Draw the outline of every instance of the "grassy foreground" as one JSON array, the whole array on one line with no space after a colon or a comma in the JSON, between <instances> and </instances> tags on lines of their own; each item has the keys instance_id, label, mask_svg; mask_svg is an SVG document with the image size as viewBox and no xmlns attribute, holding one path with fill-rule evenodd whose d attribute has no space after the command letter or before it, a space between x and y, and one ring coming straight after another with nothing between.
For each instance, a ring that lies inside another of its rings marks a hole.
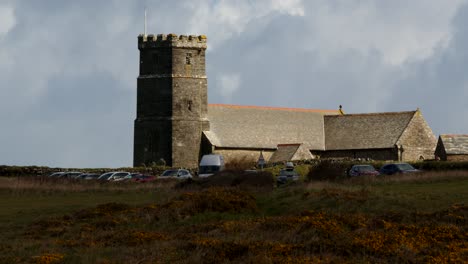
<instances>
[{"instance_id":1,"label":"grassy foreground","mask_svg":"<svg viewBox=\"0 0 468 264\"><path fill-rule=\"evenodd\" d=\"M412 176L401 176L373 179L356 179L337 183L319 182L292 184L271 190L267 188L240 187L174 188L175 182L159 182L147 184L110 184L67 182L53 182L32 178L0 178L0 263L465 263L468 259L468 172L443 172Z\"/></svg>"}]
</instances>

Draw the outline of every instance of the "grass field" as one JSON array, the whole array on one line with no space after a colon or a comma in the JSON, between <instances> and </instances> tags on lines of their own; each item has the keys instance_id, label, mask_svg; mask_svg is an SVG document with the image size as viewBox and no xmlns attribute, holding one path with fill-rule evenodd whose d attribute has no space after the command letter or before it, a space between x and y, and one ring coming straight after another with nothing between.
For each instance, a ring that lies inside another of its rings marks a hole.
<instances>
[{"instance_id":1,"label":"grass field","mask_svg":"<svg viewBox=\"0 0 468 264\"><path fill-rule=\"evenodd\" d=\"M0 178L0 263L450 263L465 263L468 259L468 172L439 172L420 175L408 175L370 179L363 178L336 182L299 182L273 189L220 187L176 189L171 181L142 184L109 184L49 181L35 178Z\"/></svg>"}]
</instances>

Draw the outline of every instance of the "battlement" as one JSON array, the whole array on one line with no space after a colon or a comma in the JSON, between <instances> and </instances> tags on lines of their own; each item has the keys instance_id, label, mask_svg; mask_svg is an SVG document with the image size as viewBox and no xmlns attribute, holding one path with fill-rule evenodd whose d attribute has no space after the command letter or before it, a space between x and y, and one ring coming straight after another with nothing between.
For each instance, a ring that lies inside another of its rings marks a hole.
<instances>
[{"instance_id":1,"label":"battlement","mask_svg":"<svg viewBox=\"0 0 468 264\"><path fill-rule=\"evenodd\" d=\"M179 36L175 34L159 34L156 36L152 34L148 35L140 34L138 37L138 48L140 49L162 47L171 47L192 48L196 48L207 49L207 37L204 35L195 36L197 35L181 35Z\"/></svg>"}]
</instances>

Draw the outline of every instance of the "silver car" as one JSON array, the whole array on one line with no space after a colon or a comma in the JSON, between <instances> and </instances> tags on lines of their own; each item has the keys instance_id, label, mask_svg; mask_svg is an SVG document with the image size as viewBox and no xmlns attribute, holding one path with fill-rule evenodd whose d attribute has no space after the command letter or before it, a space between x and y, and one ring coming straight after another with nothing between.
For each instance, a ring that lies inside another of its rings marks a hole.
<instances>
[{"instance_id":1,"label":"silver car","mask_svg":"<svg viewBox=\"0 0 468 264\"><path fill-rule=\"evenodd\" d=\"M170 178L185 179L192 178L192 176L190 172L188 170L184 169L171 169L163 172L159 178L161 179Z\"/></svg>"}]
</instances>

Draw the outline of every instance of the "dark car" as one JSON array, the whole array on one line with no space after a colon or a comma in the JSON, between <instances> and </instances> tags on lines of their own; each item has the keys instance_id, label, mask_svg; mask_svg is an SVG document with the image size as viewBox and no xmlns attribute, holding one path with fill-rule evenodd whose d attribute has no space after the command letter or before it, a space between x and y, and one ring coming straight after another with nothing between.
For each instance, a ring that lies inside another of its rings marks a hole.
<instances>
[{"instance_id":1,"label":"dark car","mask_svg":"<svg viewBox=\"0 0 468 264\"><path fill-rule=\"evenodd\" d=\"M380 172L380 174L385 175L401 174L410 173L416 173L421 171L419 170L414 168L414 167L407 163L394 163L390 164L387 164L381 167Z\"/></svg>"},{"instance_id":2,"label":"dark car","mask_svg":"<svg viewBox=\"0 0 468 264\"><path fill-rule=\"evenodd\" d=\"M348 174L353 177L358 176L375 176L379 175L379 172L371 165L359 164L361 165L355 165L350 169Z\"/></svg>"},{"instance_id":3,"label":"dark car","mask_svg":"<svg viewBox=\"0 0 468 264\"><path fill-rule=\"evenodd\" d=\"M157 177L149 175L146 175L139 174L135 175L132 179L136 182L142 183L154 181L158 178Z\"/></svg>"},{"instance_id":4,"label":"dark car","mask_svg":"<svg viewBox=\"0 0 468 264\"><path fill-rule=\"evenodd\" d=\"M85 173L83 174L78 176L76 179L91 180L96 180L100 175L101 174L93 173Z\"/></svg>"},{"instance_id":5,"label":"dark car","mask_svg":"<svg viewBox=\"0 0 468 264\"><path fill-rule=\"evenodd\" d=\"M82 174L84 173L81 172L64 172L64 173L59 175L58 178L63 179L73 179Z\"/></svg>"},{"instance_id":6,"label":"dark car","mask_svg":"<svg viewBox=\"0 0 468 264\"><path fill-rule=\"evenodd\" d=\"M284 184L291 181L295 181L299 180L299 175L294 169L288 168L286 169L282 169L277 177L277 185Z\"/></svg>"}]
</instances>

